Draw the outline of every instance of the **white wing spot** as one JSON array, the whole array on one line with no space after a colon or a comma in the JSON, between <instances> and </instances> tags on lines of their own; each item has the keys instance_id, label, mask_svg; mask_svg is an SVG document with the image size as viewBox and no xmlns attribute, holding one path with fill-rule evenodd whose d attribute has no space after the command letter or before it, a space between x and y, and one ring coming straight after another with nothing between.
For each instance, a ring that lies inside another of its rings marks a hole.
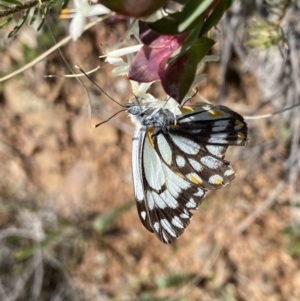
<instances>
[{"instance_id":1,"label":"white wing spot","mask_svg":"<svg viewBox=\"0 0 300 301\"><path fill-rule=\"evenodd\" d=\"M133 136L132 145L132 168L133 180L135 195L135 197L138 202L142 202L144 199L144 190L142 182L142 176L140 173L139 165L140 163L140 154L141 150L142 142L145 136L145 132L141 132L140 129L136 129Z\"/></svg>"},{"instance_id":2,"label":"white wing spot","mask_svg":"<svg viewBox=\"0 0 300 301\"><path fill-rule=\"evenodd\" d=\"M163 191L160 195L161 198L165 204L165 207L168 207L174 209L178 207L178 202L168 190L164 190L166 191Z\"/></svg>"},{"instance_id":3,"label":"white wing spot","mask_svg":"<svg viewBox=\"0 0 300 301\"><path fill-rule=\"evenodd\" d=\"M215 121L212 128L212 131L222 131L226 130L226 129L228 122L224 120L217 120L219 121Z\"/></svg>"},{"instance_id":4,"label":"white wing spot","mask_svg":"<svg viewBox=\"0 0 300 301\"><path fill-rule=\"evenodd\" d=\"M165 200L165 196L161 194L162 195L157 194L156 192L152 192L152 194L154 201L155 205L161 209L163 209L167 207L166 201Z\"/></svg>"},{"instance_id":5,"label":"white wing spot","mask_svg":"<svg viewBox=\"0 0 300 301\"><path fill-rule=\"evenodd\" d=\"M182 137L183 136L170 135L171 138L177 147L182 151L187 154L196 155L199 151L201 146L190 139Z\"/></svg>"},{"instance_id":6,"label":"white wing spot","mask_svg":"<svg viewBox=\"0 0 300 301\"><path fill-rule=\"evenodd\" d=\"M193 183L197 185L202 184L203 182L201 178L195 173L189 173L189 174L185 176Z\"/></svg>"},{"instance_id":7,"label":"white wing spot","mask_svg":"<svg viewBox=\"0 0 300 301\"><path fill-rule=\"evenodd\" d=\"M207 145L206 147L209 152L217 157L220 157L220 159L223 155L224 151L224 147L220 146L211 145Z\"/></svg>"},{"instance_id":8,"label":"white wing spot","mask_svg":"<svg viewBox=\"0 0 300 301\"><path fill-rule=\"evenodd\" d=\"M164 231L163 233L162 231L163 239L166 243L169 243L169 239L166 235Z\"/></svg>"},{"instance_id":9,"label":"white wing spot","mask_svg":"<svg viewBox=\"0 0 300 301\"><path fill-rule=\"evenodd\" d=\"M167 189L174 198L177 198L182 191L187 189L192 185L187 181L185 180L181 177L176 174L168 167L164 164L162 164L164 175L165 173L165 177L166 185Z\"/></svg>"},{"instance_id":10,"label":"white wing spot","mask_svg":"<svg viewBox=\"0 0 300 301\"><path fill-rule=\"evenodd\" d=\"M162 168L161 169L162 164L161 160L155 150L151 145L148 139L146 139L144 144L143 165L146 179L150 187L158 191L165 184L164 181L164 174Z\"/></svg>"},{"instance_id":11,"label":"white wing spot","mask_svg":"<svg viewBox=\"0 0 300 301\"><path fill-rule=\"evenodd\" d=\"M156 221L153 225L155 231L158 232L160 227L159 223L157 222Z\"/></svg>"},{"instance_id":12,"label":"white wing spot","mask_svg":"<svg viewBox=\"0 0 300 301\"><path fill-rule=\"evenodd\" d=\"M182 219L189 219L190 217L188 212L185 208L183 211L184 212L179 215Z\"/></svg>"},{"instance_id":13,"label":"white wing spot","mask_svg":"<svg viewBox=\"0 0 300 301\"><path fill-rule=\"evenodd\" d=\"M178 155L177 154L176 159L177 166L181 168L185 166L185 161L184 157Z\"/></svg>"},{"instance_id":14,"label":"white wing spot","mask_svg":"<svg viewBox=\"0 0 300 301\"><path fill-rule=\"evenodd\" d=\"M221 176L217 175L214 175L210 177L208 181L208 182L212 184L216 184L218 185L223 183L223 178Z\"/></svg>"},{"instance_id":15,"label":"white wing spot","mask_svg":"<svg viewBox=\"0 0 300 301\"><path fill-rule=\"evenodd\" d=\"M146 199L148 206L149 209L152 210L154 209L154 205L155 205L154 199L150 191L147 191L147 199Z\"/></svg>"},{"instance_id":16,"label":"white wing spot","mask_svg":"<svg viewBox=\"0 0 300 301\"><path fill-rule=\"evenodd\" d=\"M188 219L189 217L190 216L184 213L181 213L179 216L183 219Z\"/></svg>"},{"instance_id":17,"label":"white wing spot","mask_svg":"<svg viewBox=\"0 0 300 301\"><path fill-rule=\"evenodd\" d=\"M144 221L146 218L146 213L147 212L143 211L141 212L141 216L143 219Z\"/></svg>"},{"instance_id":18,"label":"white wing spot","mask_svg":"<svg viewBox=\"0 0 300 301\"><path fill-rule=\"evenodd\" d=\"M171 148L169 144L165 138L162 134L161 134L157 136L157 144L161 155L165 162L169 165L171 165L172 161L172 152Z\"/></svg>"},{"instance_id":19,"label":"white wing spot","mask_svg":"<svg viewBox=\"0 0 300 301\"><path fill-rule=\"evenodd\" d=\"M185 206L188 208L196 208L197 206L197 205L194 199L192 198L190 198L188 204L187 202Z\"/></svg>"},{"instance_id":20,"label":"white wing spot","mask_svg":"<svg viewBox=\"0 0 300 301\"><path fill-rule=\"evenodd\" d=\"M193 195L195 196L202 197L204 195L204 191L200 188L198 188L198 191Z\"/></svg>"},{"instance_id":21,"label":"white wing spot","mask_svg":"<svg viewBox=\"0 0 300 301\"><path fill-rule=\"evenodd\" d=\"M197 161L193 159L189 158L188 160L194 170L199 171L201 171L203 168L201 164Z\"/></svg>"},{"instance_id":22,"label":"white wing spot","mask_svg":"<svg viewBox=\"0 0 300 301\"><path fill-rule=\"evenodd\" d=\"M208 141L208 143L217 144L228 144L228 141L226 139L228 135L225 133L223 134L218 134L212 135L212 136Z\"/></svg>"},{"instance_id":23,"label":"white wing spot","mask_svg":"<svg viewBox=\"0 0 300 301\"><path fill-rule=\"evenodd\" d=\"M200 158L201 163L202 163L206 166L211 169L217 169L218 167L218 161L212 157L208 156L207 156Z\"/></svg>"},{"instance_id":24,"label":"white wing spot","mask_svg":"<svg viewBox=\"0 0 300 301\"><path fill-rule=\"evenodd\" d=\"M167 219L161 219L160 223L161 225L171 236L176 237L176 233L175 232L171 225Z\"/></svg>"},{"instance_id":25,"label":"white wing spot","mask_svg":"<svg viewBox=\"0 0 300 301\"><path fill-rule=\"evenodd\" d=\"M183 227L184 229L184 227L179 217L177 216L176 216L172 219L171 223L175 226L182 229Z\"/></svg>"},{"instance_id":26,"label":"white wing spot","mask_svg":"<svg viewBox=\"0 0 300 301\"><path fill-rule=\"evenodd\" d=\"M224 176L230 176L234 174L235 173L233 169L229 169L225 171Z\"/></svg>"}]
</instances>

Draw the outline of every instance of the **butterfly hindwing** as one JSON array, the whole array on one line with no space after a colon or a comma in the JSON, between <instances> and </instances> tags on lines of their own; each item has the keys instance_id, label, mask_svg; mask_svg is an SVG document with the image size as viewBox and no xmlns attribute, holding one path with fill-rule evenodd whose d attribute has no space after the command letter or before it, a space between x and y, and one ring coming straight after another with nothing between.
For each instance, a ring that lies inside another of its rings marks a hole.
<instances>
[{"instance_id":1,"label":"butterfly hindwing","mask_svg":"<svg viewBox=\"0 0 300 301\"><path fill-rule=\"evenodd\" d=\"M190 222L192 215L191 210L196 210L208 191L220 188L233 180L235 174L228 161L224 160L225 152L229 145L245 145L247 141L247 126L240 115L223 106L215 106L200 103L195 105L181 108L181 114L174 115L168 108L152 109L148 104L145 110L139 102L134 108L129 107L129 113L135 116L138 121L133 140L132 162L134 186L138 212L143 225L150 231L155 233L160 240L165 243L171 243L182 234Z\"/></svg>"}]
</instances>

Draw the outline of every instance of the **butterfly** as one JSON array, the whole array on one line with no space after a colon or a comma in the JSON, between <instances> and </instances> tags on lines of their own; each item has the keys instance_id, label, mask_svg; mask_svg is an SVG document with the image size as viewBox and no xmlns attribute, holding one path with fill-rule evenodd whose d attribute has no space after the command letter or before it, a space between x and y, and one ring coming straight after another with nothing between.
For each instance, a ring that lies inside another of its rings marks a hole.
<instances>
[{"instance_id":1,"label":"butterfly","mask_svg":"<svg viewBox=\"0 0 300 301\"><path fill-rule=\"evenodd\" d=\"M132 142L132 169L134 189L137 208L140 219L145 228L156 235L159 240L166 244L170 244L183 234L190 222L192 215L191 210L196 210L203 200L208 191L218 189L226 185L235 178L235 173L228 161L224 160L225 153L229 145L246 145L248 129L243 117L225 106L202 103L181 107L171 99L165 102L157 100L148 100L137 97L126 104L126 110L136 126Z\"/></svg>"}]
</instances>

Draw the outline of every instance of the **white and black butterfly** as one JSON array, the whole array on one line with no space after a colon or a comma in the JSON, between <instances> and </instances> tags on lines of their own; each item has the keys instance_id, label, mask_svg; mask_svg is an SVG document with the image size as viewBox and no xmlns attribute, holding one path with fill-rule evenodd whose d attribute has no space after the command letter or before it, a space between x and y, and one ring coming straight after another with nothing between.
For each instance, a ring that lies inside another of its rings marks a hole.
<instances>
[{"instance_id":1,"label":"white and black butterfly","mask_svg":"<svg viewBox=\"0 0 300 301\"><path fill-rule=\"evenodd\" d=\"M189 106L179 107L170 101L164 102L136 98L127 104L126 108L136 126L132 143L132 165L135 196L139 217L147 230L154 233L163 243L170 244L181 235L189 224L192 216L191 210L196 210L208 191L220 188L233 180L235 174L228 161L224 160L225 151L229 145L245 145L247 141L247 126L242 116L224 106L199 103Z\"/></svg>"}]
</instances>

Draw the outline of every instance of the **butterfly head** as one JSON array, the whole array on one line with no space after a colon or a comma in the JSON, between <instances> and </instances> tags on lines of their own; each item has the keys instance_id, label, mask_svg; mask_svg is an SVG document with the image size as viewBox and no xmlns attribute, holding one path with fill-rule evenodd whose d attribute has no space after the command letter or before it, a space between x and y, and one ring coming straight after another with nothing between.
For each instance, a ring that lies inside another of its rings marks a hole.
<instances>
[{"instance_id":1,"label":"butterfly head","mask_svg":"<svg viewBox=\"0 0 300 301\"><path fill-rule=\"evenodd\" d=\"M132 100L128 102L126 106L127 110L134 124L138 126L146 126L148 127L152 126L163 129L167 126L172 125L176 123L176 115L181 114L177 103L173 104L172 99L168 99L167 101L163 101L156 99L139 98L137 97Z\"/></svg>"}]
</instances>

